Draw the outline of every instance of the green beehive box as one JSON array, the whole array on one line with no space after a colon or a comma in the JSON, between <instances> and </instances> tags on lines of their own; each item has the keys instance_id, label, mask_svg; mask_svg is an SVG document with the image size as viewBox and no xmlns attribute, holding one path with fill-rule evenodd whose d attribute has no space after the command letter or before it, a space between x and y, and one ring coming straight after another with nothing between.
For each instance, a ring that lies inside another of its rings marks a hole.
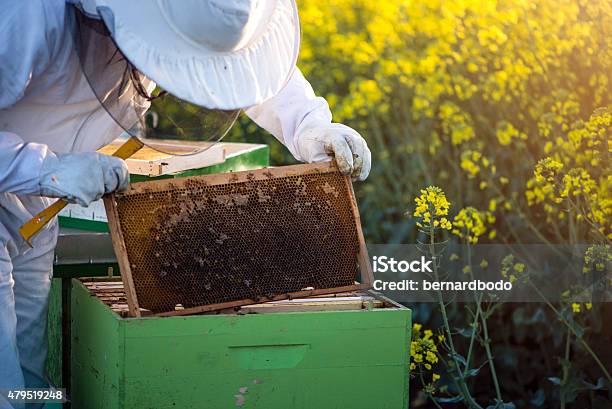
<instances>
[{"instance_id":1,"label":"green beehive box","mask_svg":"<svg viewBox=\"0 0 612 409\"><path fill-rule=\"evenodd\" d=\"M205 409L245 408L252 409L346 409L406 409L408 404L408 376L411 311L386 300L385 307L344 310L340 307L324 311L251 313L242 315L234 313L173 317L122 318L75 278L72 293L72 378L71 387L72 409L190 408Z\"/></svg>"}]
</instances>

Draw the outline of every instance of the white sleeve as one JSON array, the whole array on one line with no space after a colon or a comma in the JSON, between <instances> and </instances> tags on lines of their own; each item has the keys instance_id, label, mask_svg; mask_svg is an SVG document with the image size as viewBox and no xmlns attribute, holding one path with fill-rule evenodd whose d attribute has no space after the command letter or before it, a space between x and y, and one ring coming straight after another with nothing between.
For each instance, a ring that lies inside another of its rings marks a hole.
<instances>
[{"instance_id":1,"label":"white sleeve","mask_svg":"<svg viewBox=\"0 0 612 409\"><path fill-rule=\"evenodd\" d=\"M33 143L25 143L14 133L0 131L0 192L4 193L27 194L39 194L40 190L39 183L39 179L43 161L50 152L46 145Z\"/></svg>"},{"instance_id":2,"label":"white sleeve","mask_svg":"<svg viewBox=\"0 0 612 409\"><path fill-rule=\"evenodd\" d=\"M8 108L20 100L23 96L31 80L47 68L53 51L52 44L56 43L58 27L49 27L49 22L58 20L51 13L60 13L55 8L41 0L22 1L0 0L0 74L0 109ZM18 194L38 194L40 190L39 185L39 177L43 161L50 151L46 145L25 142L17 135L3 130L0 123L0 192L8 192Z\"/></svg>"},{"instance_id":3,"label":"white sleeve","mask_svg":"<svg viewBox=\"0 0 612 409\"><path fill-rule=\"evenodd\" d=\"M300 156L295 142L303 130L315 125L330 124L332 119L332 115L327 102L324 98L316 96L309 82L305 78L297 67L292 76L285 87L275 96L259 105L247 109L246 114L260 126L269 132L285 145L296 159L304 161Z\"/></svg>"},{"instance_id":4,"label":"white sleeve","mask_svg":"<svg viewBox=\"0 0 612 409\"><path fill-rule=\"evenodd\" d=\"M56 40L59 27L50 27L50 22L57 20L56 16L49 15L53 12L42 0L18 1L0 0L0 52L0 109L4 109L14 104L22 98L30 81L48 67L52 52L52 44Z\"/></svg>"}]
</instances>

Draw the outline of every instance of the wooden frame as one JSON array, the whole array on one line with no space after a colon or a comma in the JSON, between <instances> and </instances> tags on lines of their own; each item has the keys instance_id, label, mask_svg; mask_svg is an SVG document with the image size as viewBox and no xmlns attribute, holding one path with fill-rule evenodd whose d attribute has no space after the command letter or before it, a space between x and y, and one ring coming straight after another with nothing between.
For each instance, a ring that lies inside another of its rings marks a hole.
<instances>
[{"instance_id":1,"label":"wooden frame","mask_svg":"<svg viewBox=\"0 0 612 409\"><path fill-rule=\"evenodd\" d=\"M125 291L128 302L130 316L137 317L141 316L137 295L135 289L126 247L118 215L117 210L113 203L114 197L113 195L104 198L104 203L107 213L107 217L114 250L118 262Z\"/></svg>"},{"instance_id":2,"label":"wooden frame","mask_svg":"<svg viewBox=\"0 0 612 409\"><path fill-rule=\"evenodd\" d=\"M336 293L289 300L282 300L274 302L266 302L212 311L212 313L225 315L230 314L292 312L356 310L375 308L403 308L402 306L371 290ZM123 318L129 318L127 299L121 278L117 277L97 278L83 278L79 279L90 293ZM142 316L152 316L151 312L147 310L141 310Z\"/></svg>"},{"instance_id":3,"label":"wooden frame","mask_svg":"<svg viewBox=\"0 0 612 409\"><path fill-rule=\"evenodd\" d=\"M359 213L350 179L347 175L344 179L350 196L351 210L355 222L359 244L358 261L361 277L363 282L341 287L297 291L278 295L269 298L263 297L257 300L247 299L205 305L178 310L156 313L155 316L173 316L194 314L258 303L327 294L370 289L373 282L373 275L361 226ZM192 178L174 179L168 179L146 182L135 183L131 185L129 193L133 194L150 192L154 189L179 189L195 179L210 186L232 183L237 183L308 174L327 173L338 170L334 162L323 162L324 163L294 165L274 168L264 168L259 170L197 176ZM104 199L113 245L119 265L128 303L130 316L135 317L140 317L141 313L135 288L120 221L115 203L115 194Z\"/></svg>"}]
</instances>

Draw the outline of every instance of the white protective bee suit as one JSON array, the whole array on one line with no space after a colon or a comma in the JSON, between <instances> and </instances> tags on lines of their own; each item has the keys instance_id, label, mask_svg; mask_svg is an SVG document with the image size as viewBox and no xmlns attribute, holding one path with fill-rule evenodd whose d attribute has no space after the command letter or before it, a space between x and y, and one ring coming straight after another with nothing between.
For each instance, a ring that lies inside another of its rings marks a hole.
<instances>
[{"instance_id":1,"label":"white protective bee suit","mask_svg":"<svg viewBox=\"0 0 612 409\"><path fill-rule=\"evenodd\" d=\"M85 205L106 193L126 187L128 175L125 165L121 160L92 153L117 137L123 131L109 116L93 93L81 70L66 24L66 14L72 5L62 0L32 0L22 1L0 0L0 138L0 388L22 389L49 386L45 377L47 304L52 274L53 253L57 238L57 222L51 222L33 240L34 247L28 250L18 231L20 226L55 200L41 196L60 197ZM282 142L297 159L308 162L326 160L330 154L334 154L341 170L357 179L366 179L370 166L370 153L363 139L353 130L343 125L331 123L331 114L325 99L316 96L299 70L295 68L286 84L272 96L245 110L248 115ZM11 403L0 397L0 409L22 408L19 403ZM185 0L185 4L210 3L206 0ZM59 174L60 187L54 185Z\"/></svg>"}]
</instances>

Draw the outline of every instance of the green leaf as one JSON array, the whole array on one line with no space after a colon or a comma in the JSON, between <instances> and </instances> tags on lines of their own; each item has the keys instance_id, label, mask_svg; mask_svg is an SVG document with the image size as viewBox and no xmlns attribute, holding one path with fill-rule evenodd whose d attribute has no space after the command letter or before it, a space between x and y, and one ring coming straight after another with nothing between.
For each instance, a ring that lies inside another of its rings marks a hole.
<instances>
[{"instance_id":1,"label":"green leaf","mask_svg":"<svg viewBox=\"0 0 612 409\"><path fill-rule=\"evenodd\" d=\"M565 320L570 328L571 328L578 338L582 338L584 334L585 330L579 323L574 320L574 318L573 314L569 308L567 308L561 312L561 314L565 319Z\"/></svg>"},{"instance_id":2,"label":"green leaf","mask_svg":"<svg viewBox=\"0 0 612 409\"><path fill-rule=\"evenodd\" d=\"M472 377L476 376L479 372L481 368L480 367L478 368L473 368L466 371L465 375L466 379L468 377Z\"/></svg>"},{"instance_id":3,"label":"green leaf","mask_svg":"<svg viewBox=\"0 0 612 409\"><path fill-rule=\"evenodd\" d=\"M435 401L439 403L456 403L460 402L464 400L463 396L458 395L453 397L449 397L437 398L439 397L434 398Z\"/></svg>"},{"instance_id":4,"label":"green leaf","mask_svg":"<svg viewBox=\"0 0 612 409\"><path fill-rule=\"evenodd\" d=\"M590 390L600 390L605 389L605 385L606 383L604 377L599 377L596 384L593 384L589 382L583 380L582 383Z\"/></svg>"},{"instance_id":5,"label":"green leaf","mask_svg":"<svg viewBox=\"0 0 612 409\"><path fill-rule=\"evenodd\" d=\"M545 402L545 393L543 389L538 389L531 400L530 401L531 404L535 406L542 406Z\"/></svg>"},{"instance_id":6,"label":"green leaf","mask_svg":"<svg viewBox=\"0 0 612 409\"><path fill-rule=\"evenodd\" d=\"M450 355L457 361L463 365L465 369L466 366L467 368L467 363L465 358L461 355L457 353L451 353Z\"/></svg>"},{"instance_id":7,"label":"green leaf","mask_svg":"<svg viewBox=\"0 0 612 409\"><path fill-rule=\"evenodd\" d=\"M457 329L457 333L462 336L466 338L471 338L474 333L474 328L472 327L468 327L470 328L463 328Z\"/></svg>"},{"instance_id":8,"label":"green leaf","mask_svg":"<svg viewBox=\"0 0 612 409\"><path fill-rule=\"evenodd\" d=\"M504 403L506 402L496 401L498 402L494 405L490 405L485 409L516 409L516 407L513 402Z\"/></svg>"}]
</instances>

